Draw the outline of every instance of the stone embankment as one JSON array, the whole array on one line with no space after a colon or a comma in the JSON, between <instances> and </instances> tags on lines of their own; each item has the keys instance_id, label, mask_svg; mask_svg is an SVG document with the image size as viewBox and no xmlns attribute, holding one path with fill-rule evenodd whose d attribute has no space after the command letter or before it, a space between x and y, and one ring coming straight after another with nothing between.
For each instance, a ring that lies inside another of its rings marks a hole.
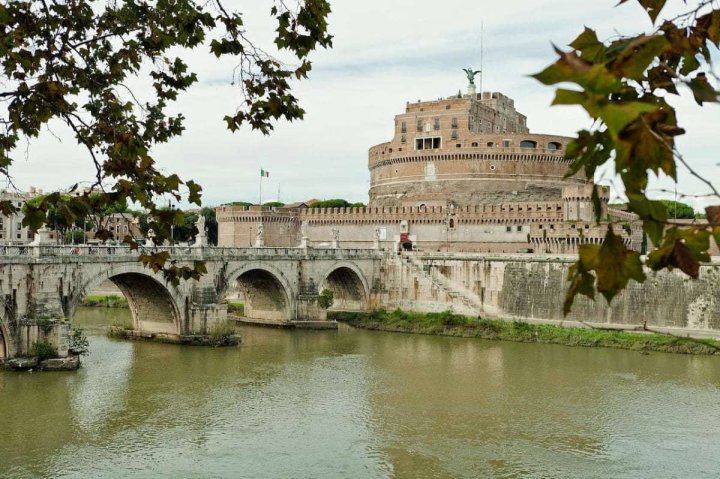
<instances>
[{"instance_id":1,"label":"stone embankment","mask_svg":"<svg viewBox=\"0 0 720 479\"><path fill-rule=\"evenodd\" d=\"M475 317L517 320L531 323L634 330L641 327L664 333L695 337L720 338L720 257L702 266L699 280L693 280L678 271L647 272L647 280L642 284L633 282L609 304L600 296L594 301L579 296L567 318L562 314L568 270L577 257L567 255L508 254L500 255L449 253L404 253L387 257L382 268L382 277L376 283L371 308L399 309L423 312L441 312L449 309L457 313Z\"/></svg>"}]
</instances>

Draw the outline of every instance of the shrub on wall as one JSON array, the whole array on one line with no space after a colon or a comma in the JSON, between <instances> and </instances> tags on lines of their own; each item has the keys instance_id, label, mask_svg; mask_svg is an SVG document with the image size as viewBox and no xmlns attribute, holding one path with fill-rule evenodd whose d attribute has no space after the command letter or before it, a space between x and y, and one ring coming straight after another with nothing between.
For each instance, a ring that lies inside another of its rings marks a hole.
<instances>
[{"instance_id":1,"label":"shrub on wall","mask_svg":"<svg viewBox=\"0 0 720 479\"><path fill-rule=\"evenodd\" d=\"M53 345L47 341L37 341L32 344L31 349L31 354L37 357L39 361L40 361L58 356L57 350L54 345Z\"/></svg>"},{"instance_id":2,"label":"shrub on wall","mask_svg":"<svg viewBox=\"0 0 720 479\"><path fill-rule=\"evenodd\" d=\"M331 307L334 303L334 295L332 291L327 289L323 289L320 294L318 300L318 305L323 309L327 309Z\"/></svg>"}]
</instances>

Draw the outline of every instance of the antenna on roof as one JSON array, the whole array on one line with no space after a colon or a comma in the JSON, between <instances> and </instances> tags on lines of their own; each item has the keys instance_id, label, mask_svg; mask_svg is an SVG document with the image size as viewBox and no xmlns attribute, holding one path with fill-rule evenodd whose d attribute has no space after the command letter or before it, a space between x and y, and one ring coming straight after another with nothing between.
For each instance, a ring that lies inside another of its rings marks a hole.
<instances>
[{"instance_id":1,"label":"antenna on roof","mask_svg":"<svg viewBox=\"0 0 720 479\"><path fill-rule=\"evenodd\" d=\"M481 20L480 46L480 70L479 89L480 95L482 99L483 87L483 54L484 50L483 46L484 26L484 21Z\"/></svg>"}]
</instances>

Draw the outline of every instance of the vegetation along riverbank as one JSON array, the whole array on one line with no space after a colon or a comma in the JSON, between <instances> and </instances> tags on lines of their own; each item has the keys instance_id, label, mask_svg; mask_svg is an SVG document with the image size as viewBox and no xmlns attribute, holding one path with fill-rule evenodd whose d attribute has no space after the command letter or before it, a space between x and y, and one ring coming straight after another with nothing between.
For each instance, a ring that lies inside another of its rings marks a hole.
<instances>
[{"instance_id":1,"label":"vegetation along riverbank","mask_svg":"<svg viewBox=\"0 0 720 479\"><path fill-rule=\"evenodd\" d=\"M85 307L96 307L119 308L128 308L128 304L127 300L124 296L114 295L88 295L83 300L81 305Z\"/></svg>"},{"instance_id":2,"label":"vegetation along riverbank","mask_svg":"<svg viewBox=\"0 0 720 479\"><path fill-rule=\"evenodd\" d=\"M329 318L344 322L352 326L365 329L387 331L511 341L556 344L587 347L603 347L634 350L645 352L653 351L686 354L720 354L720 341L680 337L662 334L625 332L602 329L567 327L543 324L532 324L521 321L494 320L468 317L448 311L437 313L428 313L406 312L398 309L390 312L383 310L376 310L369 312L329 312Z\"/></svg>"}]
</instances>

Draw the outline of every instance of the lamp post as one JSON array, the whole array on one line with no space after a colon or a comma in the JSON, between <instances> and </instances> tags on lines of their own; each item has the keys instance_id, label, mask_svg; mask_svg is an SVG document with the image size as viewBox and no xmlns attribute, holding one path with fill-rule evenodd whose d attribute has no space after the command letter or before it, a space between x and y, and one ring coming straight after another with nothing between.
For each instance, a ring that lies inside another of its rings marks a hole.
<instances>
[{"instance_id":1,"label":"lamp post","mask_svg":"<svg viewBox=\"0 0 720 479\"><path fill-rule=\"evenodd\" d=\"M171 246L174 246L174 218L172 218L171 221L171 235L170 242ZM168 207L171 212L174 210L175 206L171 204L171 200L168 200Z\"/></svg>"}]
</instances>

